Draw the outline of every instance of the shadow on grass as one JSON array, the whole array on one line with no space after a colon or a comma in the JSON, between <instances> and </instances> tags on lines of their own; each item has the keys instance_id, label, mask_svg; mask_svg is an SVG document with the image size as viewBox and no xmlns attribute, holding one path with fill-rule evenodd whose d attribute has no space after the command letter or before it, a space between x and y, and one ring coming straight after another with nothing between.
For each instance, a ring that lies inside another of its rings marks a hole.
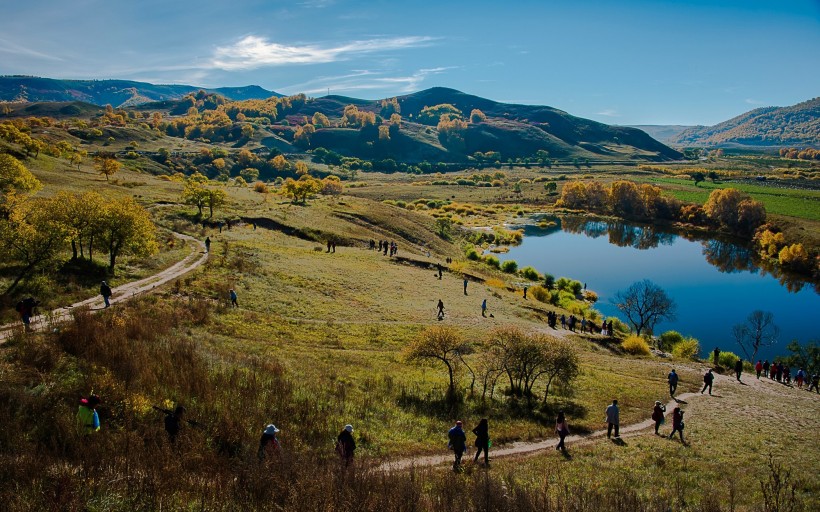
<instances>
[{"instance_id":1,"label":"shadow on grass","mask_svg":"<svg viewBox=\"0 0 820 512\"><path fill-rule=\"evenodd\" d=\"M628 446L628 445L622 438L618 437L612 439L612 443L616 445L624 447Z\"/></svg>"}]
</instances>

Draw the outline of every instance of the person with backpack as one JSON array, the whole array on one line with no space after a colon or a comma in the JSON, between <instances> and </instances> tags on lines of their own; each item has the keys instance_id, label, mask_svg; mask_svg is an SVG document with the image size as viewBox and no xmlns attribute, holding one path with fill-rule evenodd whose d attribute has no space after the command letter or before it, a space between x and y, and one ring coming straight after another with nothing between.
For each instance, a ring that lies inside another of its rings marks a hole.
<instances>
[{"instance_id":1,"label":"person with backpack","mask_svg":"<svg viewBox=\"0 0 820 512\"><path fill-rule=\"evenodd\" d=\"M30 332L32 330L30 325L31 323L31 319L34 315L35 309L39 304L33 297L29 297L18 302L15 309L19 313L26 332Z\"/></svg>"},{"instance_id":2,"label":"person with backpack","mask_svg":"<svg viewBox=\"0 0 820 512\"><path fill-rule=\"evenodd\" d=\"M112 295L112 291L110 287L106 282L102 280L100 288L100 293L104 300L105 308L110 307L110 298Z\"/></svg>"},{"instance_id":3,"label":"person with backpack","mask_svg":"<svg viewBox=\"0 0 820 512\"><path fill-rule=\"evenodd\" d=\"M614 437L619 439L619 412L618 401L615 399L606 409L607 434L607 438L610 438L613 428L615 433Z\"/></svg>"},{"instance_id":4,"label":"person with backpack","mask_svg":"<svg viewBox=\"0 0 820 512\"><path fill-rule=\"evenodd\" d=\"M800 368L797 373L796 376L795 380L798 388L802 389L806 374L803 368Z\"/></svg>"},{"instance_id":5,"label":"person with backpack","mask_svg":"<svg viewBox=\"0 0 820 512\"><path fill-rule=\"evenodd\" d=\"M676 432L678 432L682 443L685 444L683 433L684 428L683 415L684 411L681 410L680 407L676 407L673 411L672 425L673 429L669 436L669 440L673 438Z\"/></svg>"},{"instance_id":6,"label":"person with backpack","mask_svg":"<svg viewBox=\"0 0 820 512\"><path fill-rule=\"evenodd\" d=\"M281 431L273 424L268 424L263 431L260 441L257 455L260 461L264 460L266 457L266 452L270 451L274 453L278 453L280 449L280 443L276 436L276 434Z\"/></svg>"},{"instance_id":7,"label":"person with backpack","mask_svg":"<svg viewBox=\"0 0 820 512\"><path fill-rule=\"evenodd\" d=\"M714 376L711 367L704 375L703 379L704 385L701 391L701 395L708 388L710 396L712 393L712 385L714 380Z\"/></svg>"},{"instance_id":8,"label":"person with backpack","mask_svg":"<svg viewBox=\"0 0 820 512\"><path fill-rule=\"evenodd\" d=\"M460 469L462 457L466 449L466 435L463 429L463 424L460 420L448 431L449 447L453 450L455 458L453 468L456 472Z\"/></svg>"},{"instance_id":9,"label":"person with backpack","mask_svg":"<svg viewBox=\"0 0 820 512\"><path fill-rule=\"evenodd\" d=\"M675 369L672 369L668 376L669 391L670 397L674 397L678 383L679 378L677 373L676 373Z\"/></svg>"},{"instance_id":10,"label":"person with backpack","mask_svg":"<svg viewBox=\"0 0 820 512\"><path fill-rule=\"evenodd\" d=\"M486 418L482 418L477 426L472 431L476 436L475 444L476 448L476 453L474 459L474 463L477 463L479 457L483 450L484 453L484 464L486 468L489 464L488 453L490 440L488 426L488 421Z\"/></svg>"},{"instance_id":11,"label":"person with backpack","mask_svg":"<svg viewBox=\"0 0 820 512\"><path fill-rule=\"evenodd\" d=\"M653 411L651 418L655 423L655 435L659 435L659 428L664 422L664 415L666 410L664 405L662 405L661 401L656 401L654 406Z\"/></svg>"},{"instance_id":12,"label":"person with backpack","mask_svg":"<svg viewBox=\"0 0 820 512\"><path fill-rule=\"evenodd\" d=\"M818 393L820 394L820 375L814 373L811 377L811 382L810 386L808 390L809 392L813 389Z\"/></svg>"},{"instance_id":13,"label":"person with backpack","mask_svg":"<svg viewBox=\"0 0 820 512\"><path fill-rule=\"evenodd\" d=\"M565 439L569 434L569 430L564 411L559 411L556 419L556 423L555 430L559 437L559 442L557 446L556 445L556 450L561 450L562 452L566 452L565 443Z\"/></svg>"},{"instance_id":14,"label":"person with backpack","mask_svg":"<svg viewBox=\"0 0 820 512\"><path fill-rule=\"evenodd\" d=\"M231 301L231 305L235 307L238 307L238 298L236 293L234 289L230 289L229 292L229 296Z\"/></svg>"},{"instance_id":15,"label":"person with backpack","mask_svg":"<svg viewBox=\"0 0 820 512\"><path fill-rule=\"evenodd\" d=\"M354 430L352 424L347 424L337 437L336 450L339 455L346 465L349 465L353 460L356 444L352 434Z\"/></svg>"},{"instance_id":16,"label":"person with backpack","mask_svg":"<svg viewBox=\"0 0 820 512\"><path fill-rule=\"evenodd\" d=\"M92 394L87 398L81 398L76 416L78 425L84 434L88 435L89 434L100 430L100 421L96 409L101 400L97 395Z\"/></svg>"}]
</instances>

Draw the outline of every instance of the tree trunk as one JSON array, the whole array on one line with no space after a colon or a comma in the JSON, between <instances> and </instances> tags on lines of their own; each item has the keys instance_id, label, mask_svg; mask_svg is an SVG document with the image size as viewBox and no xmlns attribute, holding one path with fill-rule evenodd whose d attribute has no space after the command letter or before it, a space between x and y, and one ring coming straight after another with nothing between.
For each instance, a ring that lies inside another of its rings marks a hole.
<instances>
[{"instance_id":1,"label":"tree trunk","mask_svg":"<svg viewBox=\"0 0 820 512\"><path fill-rule=\"evenodd\" d=\"M22 279L34 268L35 264L30 264L21 271L9 287L6 289L5 294L8 295L14 290Z\"/></svg>"},{"instance_id":2,"label":"tree trunk","mask_svg":"<svg viewBox=\"0 0 820 512\"><path fill-rule=\"evenodd\" d=\"M77 245L77 241L74 239L71 240L72 256L72 260L77 260L78 256Z\"/></svg>"}]
</instances>

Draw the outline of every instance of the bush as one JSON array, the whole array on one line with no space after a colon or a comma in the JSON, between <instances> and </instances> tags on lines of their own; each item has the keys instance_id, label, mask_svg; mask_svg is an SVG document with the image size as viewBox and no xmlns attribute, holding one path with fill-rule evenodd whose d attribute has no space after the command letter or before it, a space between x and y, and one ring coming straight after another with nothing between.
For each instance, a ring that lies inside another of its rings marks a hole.
<instances>
[{"instance_id":1,"label":"bush","mask_svg":"<svg viewBox=\"0 0 820 512\"><path fill-rule=\"evenodd\" d=\"M693 338L681 339L683 340L673 345L672 352L674 356L679 358L696 360L700 353L700 345L697 339Z\"/></svg>"},{"instance_id":2,"label":"bush","mask_svg":"<svg viewBox=\"0 0 820 512\"><path fill-rule=\"evenodd\" d=\"M632 335L622 341L622 348L628 353L634 355L648 355L651 353L647 342L642 336Z\"/></svg>"},{"instance_id":3,"label":"bush","mask_svg":"<svg viewBox=\"0 0 820 512\"><path fill-rule=\"evenodd\" d=\"M472 261L478 261L481 257L481 256L478 250L474 247L469 247L466 251L465 253L467 258L468 259Z\"/></svg>"},{"instance_id":4,"label":"bush","mask_svg":"<svg viewBox=\"0 0 820 512\"><path fill-rule=\"evenodd\" d=\"M583 292L583 296L584 300L588 302L593 303L597 302L599 297L598 297L597 293L594 292L590 290L587 290Z\"/></svg>"},{"instance_id":5,"label":"bush","mask_svg":"<svg viewBox=\"0 0 820 512\"><path fill-rule=\"evenodd\" d=\"M495 256L491 255L487 255L483 257L484 264L485 263L490 266L497 269L500 268L500 263L499 259Z\"/></svg>"},{"instance_id":6,"label":"bush","mask_svg":"<svg viewBox=\"0 0 820 512\"><path fill-rule=\"evenodd\" d=\"M663 351L668 352L672 350L674 346L683 341L684 341L684 338L679 332L670 330L660 335L658 342L658 348Z\"/></svg>"},{"instance_id":7,"label":"bush","mask_svg":"<svg viewBox=\"0 0 820 512\"><path fill-rule=\"evenodd\" d=\"M544 275L544 284L547 289L550 290L555 286L555 278L552 274L546 273Z\"/></svg>"},{"instance_id":8,"label":"bush","mask_svg":"<svg viewBox=\"0 0 820 512\"><path fill-rule=\"evenodd\" d=\"M529 294L537 300L537 301L546 303L550 301L551 295L548 290L541 286L534 286L529 289Z\"/></svg>"},{"instance_id":9,"label":"bush","mask_svg":"<svg viewBox=\"0 0 820 512\"><path fill-rule=\"evenodd\" d=\"M610 316L606 318L606 322L613 322L613 331L623 333L625 334L630 332L630 328L619 319L620 318Z\"/></svg>"},{"instance_id":10,"label":"bush","mask_svg":"<svg viewBox=\"0 0 820 512\"><path fill-rule=\"evenodd\" d=\"M540 281L540 274L531 266L526 267L522 268L520 272L523 277L532 281Z\"/></svg>"},{"instance_id":11,"label":"bush","mask_svg":"<svg viewBox=\"0 0 820 512\"><path fill-rule=\"evenodd\" d=\"M518 266L517 262L514 260L505 260L501 266L501 269L503 272L513 274L517 272Z\"/></svg>"},{"instance_id":12,"label":"bush","mask_svg":"<svg viewBox=\"0 0 820 512\"><path fill-rule=\"evenodd\" d=\"M735 362L741 358L732 352L726 351L722 351L719 356L719 361L715 364L714 357L714 352L710 352L709 359L713 364L727 368L734 368Z\"/></svg>"}]
</instances>

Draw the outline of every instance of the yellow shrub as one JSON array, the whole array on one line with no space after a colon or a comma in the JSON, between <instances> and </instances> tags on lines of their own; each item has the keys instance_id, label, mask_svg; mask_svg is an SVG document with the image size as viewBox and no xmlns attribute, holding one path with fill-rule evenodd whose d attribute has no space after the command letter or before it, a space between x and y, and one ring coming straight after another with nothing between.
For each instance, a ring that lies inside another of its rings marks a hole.
<instances>
[{"instance_id":1,"label":"yellow shrub","mask_svg":"<svg viewBox=\"0 0 820 512\"><path fill-rule=\"evenodd\" d=\"M649 347L645 339L639 336L632 335L623 340L622 347L627 353L635 355L649 355L650 351Z\"/></svg>"},{"instance_id":2,"label":"yellow shrub","mask_svg":"<svg viewBox=\"0 0 820 512\"><path fill-rule=\"evenodd\" d=\"M490 278L485 281L485 284L490 287L503 289L506 288L506 284L503 280L496 278Z\"/></svg>"},{"instance_id":3,"label":"yellow shrub","mask_svg":"<svg viewBox=\"0 0 820 512\"><path fill-rule=\"evenodd\" d=\"M529 293L532 297L541 302L545 302L545 303L549 302L551 295L548 290L541 286L533 286L529 288Z\"/></svg>"},{"instance_id":4,"label":"yellow shrub","mask_svg":"<svg viewBox=\"0 0 820 512\"><path fill-rule=\"evenodd\" d=\"M698 340L694 338L687 338L674 345L672 349L672 354L676 357L687 359L697 359L700 352L700 346Z\"/></svg>"}]
</instances>

